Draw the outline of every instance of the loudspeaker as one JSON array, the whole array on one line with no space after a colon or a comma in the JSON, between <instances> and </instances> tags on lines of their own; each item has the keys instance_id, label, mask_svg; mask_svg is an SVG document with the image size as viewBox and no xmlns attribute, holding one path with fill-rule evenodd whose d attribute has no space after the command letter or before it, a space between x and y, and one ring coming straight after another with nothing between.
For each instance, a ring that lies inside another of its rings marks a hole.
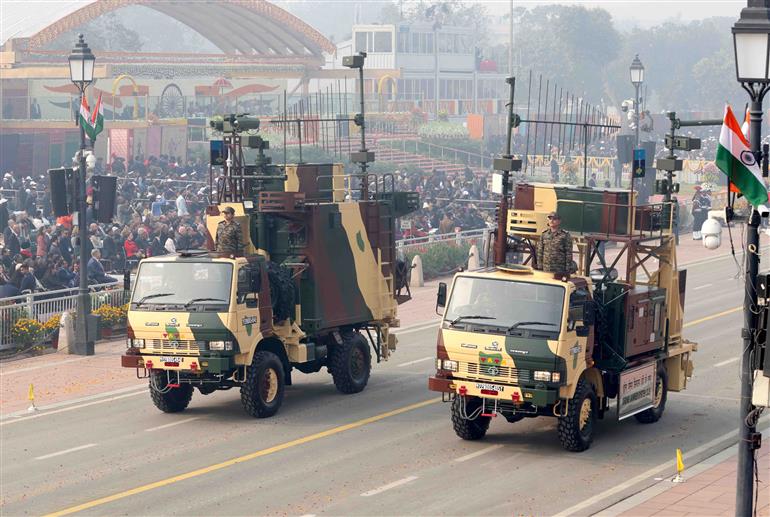
<instances>
[{"instance_id":1,"label":"loudspeaker","mask_svg":"<svg viewBox=\"0 0 770 517\"><path fill-rule=\"evenodd\" d=\"M624 164L633 162L633 155L634 135L617 135L617 155L620 162Z\"/></svg>"},{"instance_id":2,"label":"loudspeaker","mask_svg":"<svg viewBox=\"0 0 770 517\"><path fill-rule=\"evenodd\" d=\"M116 184L117 178L113 176L107 176L93 175L92 182L94 187L93 194L93 205L96 220L102 223L110 223L116 211Z\"/></svg>"},{"instance_id":3,"label":"loudspeaker","mask_svg":"<svg viewBox=\"0 0 770 517\"><path fill-rule=\"evenodd\" d=\"M72 169L62 168L56 169L49 169L49 182L51 198L51 203L53 212L56 217L68 215L76 209L73 205L69 195L68 182L72 175Z\"/></svg>"}]
</instances>

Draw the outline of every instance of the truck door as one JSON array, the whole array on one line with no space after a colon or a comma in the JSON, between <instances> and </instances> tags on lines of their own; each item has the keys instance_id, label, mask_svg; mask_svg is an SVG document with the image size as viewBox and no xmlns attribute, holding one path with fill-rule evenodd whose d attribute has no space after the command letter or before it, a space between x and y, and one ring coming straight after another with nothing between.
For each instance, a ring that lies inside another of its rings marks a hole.
<instances>
[{"instance_id":1,"label":"truck door","mask_svg":"<svg viewBox=\"0 0 770 517\"><path fill-rule=\"evenodd\" d=\"M262 280L261 269L259 263L240 264L237 275L236 314L236 335L242 354L252 349L260 338L260 329L261 323L259 307L259 292L261 288Z\"/></svg>"}]
</instances>

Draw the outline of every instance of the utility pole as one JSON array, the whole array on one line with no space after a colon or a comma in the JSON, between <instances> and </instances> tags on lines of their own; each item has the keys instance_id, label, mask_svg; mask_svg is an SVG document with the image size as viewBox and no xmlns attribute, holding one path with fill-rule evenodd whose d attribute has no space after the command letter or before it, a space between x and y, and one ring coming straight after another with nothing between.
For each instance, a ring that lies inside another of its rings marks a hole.
<instances>
[{"instance_id":1,"label":"utility pole","mask_svg":"<svg viewBox=\"0 0 770 517\"><path fill-rule=\"evenodd\" d=\"M509 41L508 64L508 71L509 77L513 77L513 63L514 41L514 1L510 0L510 13L509 36Z\"/></svg>"}]
</instances>

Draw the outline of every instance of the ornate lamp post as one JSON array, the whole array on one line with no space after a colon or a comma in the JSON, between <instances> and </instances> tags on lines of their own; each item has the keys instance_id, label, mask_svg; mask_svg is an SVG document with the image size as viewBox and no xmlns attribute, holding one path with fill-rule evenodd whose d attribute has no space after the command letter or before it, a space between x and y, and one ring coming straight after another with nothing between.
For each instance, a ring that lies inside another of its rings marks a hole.
<instances>
[{"instance_id":1,"label":"ornate lamp post","mask_svg":"<svg viewBox=\"0 0 770 517\"><path fill-rule=\"evenodd\" d=\"M756 314L757 298L756 285L759 261L759 237L760 213L753 208L747 225L746 248L746 268L744 308L743 348L740 373L741 387L739 414L739 446L737 475L736 516L748 516L752 514L753 497L754 453L760 437L756 430L755 419L750 418L754 408L751 402L752 395L753 363L757 348L756 337L758 323ZM747 7L741 11L740 19L732 27L734 42L737 80L750 96L750 147L758 162L761 158L762 101L770 86L770 73L768 64L770 60L770 0L748 0Z\"/></svg>"},{"instance_id":2,"label":"ornate lamp post","mask_svg":"<svg viewBox=\"0 0 770 517\"><path fill-rule=\"evenodd\" d=\"M635 88L634 109L635 107L635 148L638 148L639 144L639 130L640 108L640 100L639 96L640 88L644 80L644 67L637 53L629 69L630 73L630 79Z\"/></svg>"},{"instance_id":3,"label":"ornate lamp post","mask_svg":"<svg viewBox=\"0 0 770 517\"><path fill-rule=\"evenodd\" d=\"M79 355L94 355L94 350L93 336L88 336L87 323L90 318L90 300L87 271L88 255L86 243L88 228L86 222L86 170L87 166L85 152L86 148L85 131L83 126L80 122L80 141L78 187L78 214L77 221L80 244L79 271L79 285L77 301L77 313L75 335L75 346L73 352ZM81 33L78 40L69 57L70 73L71 80L80 92L81 106L85 90L89 84L93 82L95 57L86 43Z\"/></svg>"}]
</instances>

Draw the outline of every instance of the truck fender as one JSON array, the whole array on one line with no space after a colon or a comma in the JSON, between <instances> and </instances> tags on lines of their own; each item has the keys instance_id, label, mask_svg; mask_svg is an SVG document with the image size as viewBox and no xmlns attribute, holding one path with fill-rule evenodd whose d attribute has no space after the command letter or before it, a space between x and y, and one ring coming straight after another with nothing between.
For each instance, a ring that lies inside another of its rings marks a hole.
<instances>
[{"instance_id":1,"label":"truck fender","mask_svg":"<svg viewBox=\"0 0 770 517\"><path fill-rule=\"evenodd\" d=\"M590 367L583 370L573 383L562 387L560 394L561 398L565 399L569 399L573 397L579 380L584 379L593 385L597 397L602 398L605 396L604 383L601 373L596 367Z\"/></svg>"},{"instance_id":2,"label":"truck fender","mask_svg":"<svg viewBox=\"0 0 770 517\"><path fill-rule=\"evenodd\" d=\"M263 350L271 352L278 356L282 363L285 375L285 385L291 385L291 367L283 344L279 339L272 337L261 340L250 355L253 359L254 352Z\"/></svg>"}]
</instances>

